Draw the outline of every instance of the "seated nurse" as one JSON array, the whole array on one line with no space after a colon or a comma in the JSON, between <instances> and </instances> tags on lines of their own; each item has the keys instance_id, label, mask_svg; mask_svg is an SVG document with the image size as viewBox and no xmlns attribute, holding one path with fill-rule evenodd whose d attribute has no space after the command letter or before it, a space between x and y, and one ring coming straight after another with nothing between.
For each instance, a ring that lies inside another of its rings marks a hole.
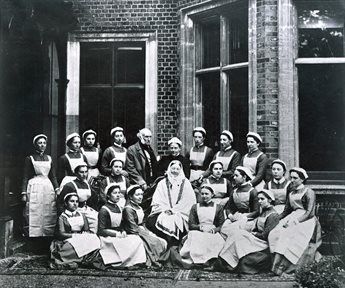
<instances>
[{"instance_id":1,"label":"seated nurse","mask_svg":"<svg viewBox=\"0 0 345 288\"><path fill-rule=\"evenodd\" d=\"M221 232L229 236L235 228L244 228L252 222L247 223L247 221L256 218L259 214L259 206L257 196L257 190L252 186L250 182L253 177L251 171L247 168L242 166L238 166L235 170L234 174L235 188L231 194L228 201L224 207L224 211L226 219L221 229Z\"/></svg>"},{"instance_id":2,"label":"seated nurse","mask_svg":"<svg viewBox=\"0 0 345 288\"><path fill-rule=\"evenodd\" d=\"M159 182L152 198L152 209L146 223L147 228L153 232L158 236L166 240L169 246L176 245L188 231L188 216L191 209L192 205L196 203L196 199L195 194L189 181L184 174L181 162L174 159L169 165L167 171L167 177Z\"/></svg>"},{"instance_id":3,"label":"seated nurse","mask_svg":"<svg viewBox=\"0 0 345 288\"><path fill-rule=\"evenodd\" d=\"M212 199L214 192L212 188L208 186L201 186L201 203L195 204L193 205L189 215L189 230L186 241L184 243L180 251L182 261L188 264L209 264L210 260L217 258L219 253L223 247L225 241L219 232L224 220L224 215L222 206L213 202Z\"/></svg>"},{"instance_id":4,"label":"seated nurse","mask_svg":"<svg viewBox=\"0 0 345 288\"><path fill-rule=\"evenodd\" d=\"M98 234L101 240L101 245L100 254L105 265L102 269L112 266L113 267L127 267L146 262L146 255L143 243L138 235L129 235L123 230L121 225L122 221L122 207L118 204L121 198L121 187L117 184L111 184L106 187L105 192L107 198L107 202L100 210L98 214Z\"/></svg>"},{"instance_id":5,"label":"seated nurse","mask_svg":"<svg viewBox=\"0 0 345 288\"><path fill-rule=\"evenodd\" d=\"M208 178L204 179L204 185L211 187L213 189L214 193L212 200L214 202L223 206L228 202L229 198L229 196L232 190L232 186L230 181L227 179L223 177L223 163L217 160L213 160L209 165L209 169L212 173Z\"/></svg>"},{"instance_id":6,"label":"seated nurse","mask_svg":"<svg viewBox=\"0 0 345 288\"><path fill-rule=\"evenodd\" d=\"M280 221L277 227L270 232L269 237L270 250L274 255L272 272L278 275L285 273L292 273L298 268L307 264L315 260L318 255L317 249L321 244L321 227L315 215L315 207L316 201L315 192L310 188L305 185L308 175L304 168L295 167L290 170L290 176L291 184L289 184L287 201L284 210L280 215Z\"/></svg>"},{"instance_id":7,"label":"seated nurse","mask_svg":"<svg viewBox=\"0 0 345 288\"><path fill-rule=\"evenodd\" d=\"M55 235L56 239L51 244L50 251L51 249L51 257L52 261L50 264L51 268L58 268L63 267L76 268L82 264L87 265L88 254L98 250L100 247L100 242L98 236L91 233L89 227L87 219L81 212L77 211L79 201L77 193L72 192L65 195L63 200L64 202L64 210L58 219Z\"/></svg>"},{"instance_id":8,"label":"seated nurse","mask_svg":"<svg viewBox=\"0 0 345 288\"><path fill-rule=\"evenodd\" d=\"M145 248L146 254L146 266L150 267L151 266L161 267L160 260L167 247L167 243L164 239L160 238L150 231L143 225L144 213L143 209L140 205L143 199L143 192L139 185L133 185L128 188L127 192L127 196L128 200L124 209L123 216L123 227L127 233L127 235L138 235L142 240Z\"/></svg>"},{"instance_id":9,"label":"seated nurse","mask_svg":"<svg viewBox=\"0 0 345 288\"><path fill-rule=\"evenodd\" d=\"M227 238L224 246L219 256L227 270L239 273L254 274L262 272L268 272L271 267L271 257L268 242L268 236L270 232L279 222L279 216L275 210L273 205L275 200L274 195L271 191L262 189L258 194L258 200L260 207L260 214L254 221L253 229L248 230L240 229L233 233Z\"/></svg>"},{"instance_id":10,"label":"seated nurse","mask_svg":"<svg viewBox=\"0 0 345 288\"><path fill-rule=\"evenodd\" d=\"M286 165L283 161L279 159L275 159L272 163L272 168L271 166L273 179L267 183L265 185L265 189L267 189L274 193L275 199L275 205L274 207L278 214L282 213L284 209L287 197L287 190L290 183L291 182L287 179L285 177L286 169L287 171Z\"/></svg>"}]
</instances>

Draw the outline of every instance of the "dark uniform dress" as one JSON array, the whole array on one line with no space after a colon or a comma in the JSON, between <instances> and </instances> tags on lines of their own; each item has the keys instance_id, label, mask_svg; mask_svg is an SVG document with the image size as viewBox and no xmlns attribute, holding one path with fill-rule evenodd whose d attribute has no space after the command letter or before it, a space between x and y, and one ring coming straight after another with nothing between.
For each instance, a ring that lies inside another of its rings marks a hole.
<instances>
[{"instance_id":1,"label":"dark uniform dress","mask_svg":"<svg viewBox=\"0 0 345 288\"><path fill-rule=\"evenodd\" d=\"M218 151L215 155L213 159L214 160L221 162L223 165L223 174L222 176L227 179L231 182L233 181L233 177L236 167L240 165L241 155L235 150L231 147L227 147L224 151ZM209 168L203 175L204 178L206 178L212 174L212 173Z\"/></svg>"},{"instance_id":2,"label":"dark uniform dress","mask_svg":"<svg viewBox=\"0 0 345 288\"><path fill-rule=\"evenodd\" d=\"M249 231L242 229L237 230L236 233L232 233L227 239L223 248L219 255L219 257L225 261L232 269L236 268L236 272L241 273L254 274L269 270L271 266L269 246L267 240L270 232L279 222L279 216L272 205L271 207L262 210L258 218L254 220L253 228Z\"/></svg>"},{"instance_id":3,"label":"dark uniform dress","mask_svg":"<svg viewBox=\"0 0 345 288\"><path fill-rule=\"evenodd\" d=\"M123 167L125 170L126 163L127 149L121 146L114 143L112 146L110 146L104 151L101 162L101 170L102 174L107 176L111 175L112 170L110 166L109 166L112 159L116 158L122 161L124 165Z\"/></svg>"},{"instance_id":4,"label":"dark uniform dress","mask_svg":"<svg viewBox=\"0 0 345 288\"><path fill-rule=\"evenodd\" d=\"M228 202L229 198L230 195L232 191L232 187L231 182L227 179L223 177L217 178L212 175L205 179L204 180L202 185L205 184L213 189L214 193L214 195L212 199L212 201L223 206Z\"/></svg>"},{"instance_id":5,"label":"dark uniform dress","mask_svg":"<svg viewBox=\"0 0 345 288\"><path fill-rule=\"evenodd\" d=\"M268 162L268 158L267 157L263 152L258 149L258 150L246 154L241 160L241 166L248 168L254 176L254 178L250 181L253 187L254 187L259 191L264 187L265 183L266 170Z\"/></svg>"},{"instance_id":6,"label":"dark uniform dress","mask_svg":"<svg viewBox=\"0 0 345 288\"><path fill-rule=\"evenodd\" d=\"M271 253L275 253L273 262L272 271L278 275L282 274L283 272L288 273L294 272L297 268L307 264L315 260L317 249L321 244L321 227L315 215L315 205L316 203L315 192L302 184L295 190L289 191L285 208L282 214L280 214L280 222L271 232L268 237L270 245L270 249ZM282 227L289 221L290 223L289 227ZM295 220L299 223L294 224L290 224Z\"/></svg>"},{"instance_id":7,"label":"dark uniform dress","mask_svg":"<svg viewBox=\"0 0 345 288\"><path fill-rule=\"evenodd\" d=\"M80 264L86 264L88 257L91 253L96 252L100 247L100 241L97 235L90 233L88 223L86 217L81 213L77 211L73 212L65 210L59 217L56 228L56 234L55 232L56 239L51 244L50 251L51 249L51 258L53 262L53 267L58 268L62 266L76 267Z\"/></svg>"},{"instance_id":8,"label":"dark uniform dress","mask_svg":"<svg viewBox=\"0 0 345 288\"><path fill-rule=\"evenodd\" d=\"M212 149L204 145L200 145L202 146L195 146L190 149L189 153L186 154L186 158L189 160L190 164L190 170L191 168L190 176L189 178L190 182L197 180L207 169L213 158L214 154Z\"/></svg>"},{"instance_id":9,"label":"dark uniform dress","mask_svg":"<svg viewBox=\"0 0 345 288\"><path fill-rule=\"evenodd\" d=\"M186 241L184 243L180 251L182 261L188 264L204 264L213 259L217 258L219 253L223 247L225 242L223 238L220 234L220 228L224 221L224 214L221 206L211 201L208 203L199 203L192 206L189 216L189 230ZM212 233L202 231L202 229L212 229Z\"/></svg>"},{"instance_id":10,"label":"dark uniform dress","mask_svg":"<svg viewBox=\"0 0 345 288\"><path fill-rule=\"evenodd\" d=\"M275 204L274 209L278 212L276 213L281 214L284 210L287 198L287 192L290 181L286 179L283 177L278 181L274 179L265 184L264 188L269 190L273 192L275 199Z\"/></svg>"},{"instance_id":11,"label":"dark uniform dress","mask_svg":"<svg viewBox=\"0 0 345 288\"><path fill-rule=\"evenodd\" d=\"M81 147L80 149L81 153L85 156L87 161L86 162L88 165L89 170L88 177L96 177L100 175L100 170L99 170L101 162L101 158L102 152L100 148L94 147Z\"/></svg>"},{"instance_id":12,"label":"dark uniform dress","mask_svg":"<svg viewBox=\"0 0 345 288\"><path fill-rule=\"evenodd\" d=\"M75 179L75 175L74 170L79 163L83 162L87 163L87 158L79 151L74 151L70 150L70 151L61 156L58 160L58 181L60 184L60 190L62 190L63 186L67 183Z\"/></svg>"},{"instance_id":13,"label":"dark uniform dress","mask_svg":"<svg viewBox=\"0 0 345 288\"><path fill-rule=\"evenodd\" d=\"M258 194L255 188L254 188L247 182L234 189L229 198L228 203L224 206L224 211L226 219L222 227L221 232L229 236L238 228L245 229L249 229L248 225L252 224L252 221L248 223L248 219L253 219L259 216L259 206L257 194ZM235 221L230 219L232 214L236 219Z\"/></svg>"},{"instance_id":14,"label":"dark uniform dress","mask_svg":"<svg viewBox=\"0 0 345 288\"><path fill-rule=\"evenodd\" d=\"M100 210L98 216L98 234L101 240L101 245L100 254L105 265L116 267L127 267L146 262L146 255L143 243L138 235L128 235L125 238L108 236L105 230L108 229L119 232L123 232L123 225L121 225L123 218L122 209L115 203L108 201Z\"/></svg>"},{"instance_id":15,"label":"dark uniform dress","mask_svg":"<svg viewBox=\"0 0 345 288\"><path fill-rule=\"evenodd\" d=\"M53 236L57 218L56 203L56 196L55 191L58 187L57 178L56 180L55 172L51 157L48 155L39 153L35 153L25 159L24 170L24 174L22 188L23 193L26 193L27 200L26 201L26 205L24 209L24 234L30 237L36 237Z\"/></svg>"},{"instance_id":16,"label":"dark uniform dress","mask_svg":"<svg viewBox=\"0 0 345 288\"><path fill-rule=\"evenodd\" d=\"M93 233L97 233L97 226L98 212L88 205L89 200L92 194L90 187L87 181L82 181L78 178L66 184L63 188L58 198L58 212L62 213L61 212L63 208L63 201L65 195L73 192L78 194L79 200L79 206L77 211L81 212L88 220L89 228Z\"/></svg>"},{"instance_id":17,"label":"dark uniform dress","mask_svg":"<svg viewBox=\"0 0 345 288\"><path fill-rule=\"evenodd\" d=\"M104 178L101 183L101 188L102 194L101 192L102 197L102 201L105 205L106 200L106 196L104 192L106 187L111 184L117 184L120 186L121 192L121 198L119 202L117 204L123 209L126 203L125 197L127 189L130 186L129 179L122 175L115 175L111 174L111 175Z\"/></svg>"},{"instance_id":18,"label":"dark uniform dress","mask_svg":"<svg viewBox=\"0 0 345 288\"><path fill-rule=\"evenodd\" d=\"M123 213L123 227L127 233L127 234L132 235L132 234L137 235L142 239L145 249L147 258L146 263L147 266L151 266L152 264L157 262L161 260L161 257L166 250L167 246L167 243L164 239L160 238L146 228L143 224L144 213L142 208L133 202L128 200Z\"/></svg>"}]
</instances>

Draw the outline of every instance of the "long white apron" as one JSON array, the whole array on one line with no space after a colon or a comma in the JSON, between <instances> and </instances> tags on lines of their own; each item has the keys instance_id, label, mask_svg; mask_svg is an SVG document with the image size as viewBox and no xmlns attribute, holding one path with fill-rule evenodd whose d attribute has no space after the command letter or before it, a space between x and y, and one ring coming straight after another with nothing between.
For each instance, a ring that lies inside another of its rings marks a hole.
<instances>
[{"instance_id":1,"label":"long white apron","mask_svg":"<svg viewBox=\"0 0 345 288\"><path fill-rule=\"evenodd\" d=\"M268 244L267 241L260 239L256 237L247 230L243 229L238 229L228 237L222 250L218 256L225 260L233 269L237 266L241 258L249 254L256 252L262 251L268 248ZM259 216L255 221L255 225L257 226L259 231L262 232L264 228L265 223L269 215L276 212L272 212L264 217Z\"/></svg>"},{"instance_id":2,"label":"long white apron","mask_svg":"<svg viewBox=\"0 0 345 288\"><path fill-rule=\"evenodd\" d=\"M203 166L204 161L205 159L207 148L208 147L204 146L204 151L200 152L194 152L192 147L190 151L190 159L191 165L198 166ZM200 178L200 176L206 171L204 170L197 170L191 169L190 172L190 179L189 177L190 182L191 182Z\"/></svg>"},{"instance_id":3,"label":"long white apron","mask_svg":"<svg viewBox=\"0 0 345 288\"><path fill-rule=\"evenodd\" d=\"M245 155L243 159L243 166L249 169L254 176L256 175L256 168L258 159L263 153L264 152L260 152L256 157L250 158L247 156L248 154ZM263 179L260 183L255 186L256 190L259 191L263 189L265 184L264 180Z\"/></svg>"},{"instance_id":4,"label":"long white apron","mask_svg":"<svg viewBox=\"0 0 345 288\"><path fill-rule=\"evenodd\" d=\"M36 237L53 236L57 218L56 203L56 195L52 183L48 177L51 167L51 158L48 156L49 161L35 161L33 157L30 156L36 176L29 180L27 188L27 200L24 215L28 226L24 226L24 230L28 232L28 237Z\"/></svg>"},{"instance_id":5,"label":"long white apron","mask_svg":"<svg viewBox=\"0 0 345 288\"><path fill-rule=\"evenodd\" d=\"M223 247L225 241L222 236L218 233L215 234L194 230L188 232L187 239L180 251L180 254L183 261L189 264L203 264L210 260L210 259L217 258L219 253ZM197 212L200 225L207 226L210 228L215 228L213 221L215 216L216 210L216 205L209 207L201 207L197 203Z\"/></svg>"},{"instance_id":6,"label":"long white apron","mask_svg":"<svg viewBox=\"0 0 345 288\"><path fill-rule=\"evenodd\" d=\"M100 171L99 170L96 166L98 162L99 158L99 152L97 147L96 150L97 151L87 151L82 148L80 148L81 151L84 156L86 157L88 165L89 165L88 178L89 179L92 177L96 177L100 175Z\"/></svg>"},{"instance_id":7,"label":"long white apron","mask_svg":"<svg viewBox=\"0 0 345 288\"><path fill-rule=\"evenodd\" d=\"M314 217L306 221L298 223L297 225L290 225L286 228L282 227L288 222L298 218L306 212L302 204L302 198L308 189L304 189L302 192L298 193L291 192L289 195L289 200L290 204L295 210L287 216L281 220L277 226L270 232L269 237L270 249L271 253L277 253L282 255L293 264L296 264L300 258L307 247L313 234L315 228L316 222Z\"/></svg>"},{"instance_id":8,"label":"long white apron","mask_svg":"<svg viewBox=\"0 0 345 288\"><path fill-rule=\"evenodd\" d=\"M124 238L110 237L100 237L101 241L101 248L100 253L102 258L105 265L110 264L114 266L121 266L125 267L132 266L137 264L146 262L146 254L145 249L143 243L141 239L138 235L128 235ZM111 212L109 208L105 206L103 206L109 214L111 222L111 227L119 227L121 223L122 219L122 213L115 213Z\"/></svg>"}]
</instances>

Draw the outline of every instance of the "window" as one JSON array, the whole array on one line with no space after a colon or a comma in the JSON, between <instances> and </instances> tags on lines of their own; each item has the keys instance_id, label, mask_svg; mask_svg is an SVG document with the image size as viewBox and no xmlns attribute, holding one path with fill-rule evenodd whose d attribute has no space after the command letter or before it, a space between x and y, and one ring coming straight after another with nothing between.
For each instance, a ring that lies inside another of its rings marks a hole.
<instances>
[{"instance_id":1,"label":"window","mask_svg":"<svg viewBox=\"0 0 345 288\"><path fill-rule=\"evenodd\" d=\"M324 1L320 2L314 1L297 1L298 22L298 58L296 62L298 70L299 123L299 138L300 166L310 171L311 180L316 179L323 181L331 180L342 183L345 178L345 87L344 83L345 75L345 53L344 30L345 6L344 1Z\"/></svg>"},{"instance_id":2,"label":"window","mask_svg":"<svg viewBox=\"0 0 345 288\"><path fill-rule=\"evenodd\" d=\"M100 143L105 147L110 144L109 132L112 127L119 126L125 128L128 144L132 144L137 141L136 136L138 130L145 126L145 48L144 43L138 42L122 43L112 42L81 43L80 62L80 131L92 128L98 130Z\"/></svg>"},{"instance_id":3,"label":"window","mask_svg":"<svg viewBox=\"0 0 345 288\"><path fill-rule=\"evenodd\" d=\"M209 145L214 148L219 149L219 135L222 129L227 129L231 130L234 136L234 146L240 153L244 153L246 149L245 136L248 130L248 4L244 1L240 3L236 3L211 11L196 18L197 27L196 50L196 62L197 91L200 91L202 107L202 124L207 131Z\"/></svg>"}]
</instances>

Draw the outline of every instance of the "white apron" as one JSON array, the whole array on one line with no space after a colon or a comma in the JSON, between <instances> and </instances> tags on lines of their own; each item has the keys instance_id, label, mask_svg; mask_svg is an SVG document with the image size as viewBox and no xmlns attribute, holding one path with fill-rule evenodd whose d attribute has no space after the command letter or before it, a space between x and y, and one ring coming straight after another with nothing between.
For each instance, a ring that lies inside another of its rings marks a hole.
<instances>
[{"instance_id":1,"label":"white apron","mask_svg":"<svg viewBox=\"0 0 345 288\"><path fill-rule=\"evenodd\" d=\"M203 264L210 260L210 259L217 258L219 253L223 247L225 241L222 236L218 233L215 234L194 230L188 232L187 239L180 251L180 254L183 261L189 264ZM216 211L216 204L212 207L200 207L200 204L197 204L197 212L200 225L207 226L210 228L215 228L213 222L215 217Z\"/></svg>"},{"instance_id":2,"label":"white apron","mask_svg":"<svg viewBox=\"0 0 345 288\"><path fill-rule=\"evenodd\" d=\"M84 182L88 185L88 189L82 189L78 187L74 181L72 181L73 185L74 185L79 198L79 203L85 203L84 207L78 207L77 211L81 212L86 218L89 224L89 228L91 232L96 233L97 233L98 219L98 212L92 208L86 205L86 202L91 196L91 190L88 183Z\"/></svg>"},{"instance_id":3,"label":"white apron","mask_svg":"<svg viewBox=\"0 0 345 288\"><path fill-rule=\"evenodd\" d=\"M219 256L229 264L233 269L237 266L241 258L249 254L256 252L262 251L268 248L268 242L256 237L247 230L239 229L233 233L226 240L224 247L220 253ZM264 229L264 226L268 216L276 212L272 212L264 217L259 216L256 220L256 226L261 233Z\"/></svg>"},{"instance_id":4,"label":"white apron","mask_svg":"<svg viewBox=\"0 0 345 288\"><path fill-rule=\"evenodd\" d=\"M89 168L88 175L88 179L90 179L92 177L96 177L100 175L99 169L96 167L99 159L99 151L97 147L96 150L97 151L85 151L83 147L80 148L82 154L86 157Z\"/></svg>"},{"instance_id":5,"label":"white apron","mask_svg":"<svg viewBox=\"0 0 345 288\"><path fill-rule=\"evenodd\" d=\"M308 189L304 188L302 192L297 193L291 192L289 195L289 199L290 205L295 210L284 218L280 220L279 224L270 232L269 237L270 249L271 253L277 253L283 255L289 261L293 264L297 264L298 261L307 247L313 234L316 223L314 217L306 221L298 223L297 225L292 225L285 228L283 226L287 221L291 221L298 218L305 213L302 203L302 198Z\"/></svg>"},{"instance_id":6,"label":"white apron","mask_svg":"<svg viewBox=\"0 0 345 288\"><path fill-rule=\"evenodd\" d=\"M223 171L228 171L230 163L235 153L235 151L229 156L223 157L225 156L219 156L220 152L219 150L216 154L215 159L215 161L218 161L222 163L223 167Z\"/></svg>"},{"instance_id":7,"label":"white apron","mask_svg":"<svg viewBox=\"0 0 345 288\"><path fill-rule=\"evenodd\" d=\"M71 171L75 171L74 170L77 166L79 164L84 161L82 154L81 153L80 158L70 158L68 154L66 153L65 155L68 161L71 168ZM64 185L76 179L76 177L74 176L65 176L62 180L60 186L60 190L61 192L64 186Z\"/></svg>"},{"instance_id":8,"label":"white apron","mask_svg":"<svg viewBox=\"0 0 345 288\"><path fill-rule=\"evenodd\" d=\"M146 262L146 254L145 249L143 243L141 239L138 235L128 235L124 238L110 237L100 237L101 241L101 247L100 254L102 258L105 265L110 264L113 266L120 266L125 267L132 266L137 264ZM111 212L109 208L105 206L103 206L109 214L111 222L111 227L115 228L120 226L122 219L122 213L117 213ZM120 208L121 212L123 210Z\"/></svg>"},{"instance_id":9,"label":"white apron","mask_svg":"<svg viewBox=\"0 0 345 288\"><path fill-rule=\"evenodd\" d=\"M219 204L223 206L228 202L229 198L230 197L226 197L227 195L227 183L225 178L221 178L223 179L223 183L210 183L209 179L206 179L206 181L207 185L211 187L213 189L214 193L212 200L214 203Z\"/></svg>"},{"instance_id":10,"label":"white apron","mask_svg":"<svg viewBox=\"0 0 345 288\"><path fill-rule=\"evenodd\" d=\"M243 213L237 212L233 215L238 218L237 219L237 220L233 222L229 219L227 219L224 222L221 229L221 232L228 236L231 236L237 228L238 229L251 230L253 222L254 221L248 221L247 214L249 213ZM238 209L247 209L249 208L250 196L250 192L255 188L251 188L248 192L241 193L237 193L237 189L234 190L233 195L233 200L236 205ZM225 215L226 219L229 216Z\"/></svg>"},{"instance_id":11,"label":"white apron","mask_svg":"<svg viewBox=\"0 0 345 288\"><path fill-rule=\"evenodd\" d=\"M205 159L207 148L208 147L204 146L204 151L202 152L194 152L192 147L190 151L190 161L191 165L196 166L203 166L204 161ZM204 170L197 170L191 169L190 172L190 182L191 182L200 178L200 176L206 171Z\"/></svg>"},{"instance_id":12,"label":"white apron","mask_svg":"<svg viewBox=\"0 0 345 288\"><path fill-rule=\"evenodd\" d=\"M278 212L276 213L281 214L283 211L285 207L286 200L287 194L287 186L288 186L290 182L288 180L287 182L285 186L285 187L278 189L273 189L272 186L272 181L268 182L268 189L273 192L273 193L275 197L275 204L274 209Z\"/></svg>"},{"instance_id":13,"label":"white apron","mask_svg":"<svg viewBox=\"0 0 345 288\"><path fill-rule=\"evenodd\" d=\"M249 169L254 176L256 176L256 168L258 159L263 153L264 152L260 152L256 157L251 158L247 157L248 154L245 155L243 159L243 166ZM255 186L256 190L259 191L263 189L265 184L264 180L263 179L260 183Z\"/></svg>"},{"instance_id":14,"label":"white apron","mask_svg":"<svg viewBox=\"0 0 345 288\"><path fill-rule=\"evenodd\" d=\"M24 216L29 227L24 226L24 230L28 230L28 237L36 237L53 236L57 218L56 203L56 195L52 183L48 177L51 167L51 157L48 156L49 161L35 161L33 157L30 156L36 176L29 180L27 188L27 200L24 212Z\"/></svg>"},{"instance_id":15,"label":"white apron","mask_svg":"<svg viewBox=\"0 0 345 288\"><path fill-rule=\"evenodd\" d=\"M72 233L72 238L70 238L66 239L67 243L68 241L74 249L78 257L80 258L100 248L100 241L96 234L85 233L79 234L75 233L81 231L84 225L84 219L82 215L71 217L67 217L68 222L71 227Z\"/></svg>"},{"instance_id":16,"label":"white apron","mask_svg":"<svg viewBox=\"0 0 345 288\"><path fill-rule=\"evenodd\" d=\"M126 203L125 194L127 189L126 184L125 177L121 175L122 179L122 182L110 182L109 177L106 177L107 186L111 184L115 184L119 186L120 186L121 192L121 194L119 202L116 204L122 209L124 208Z\"/></svg>"},{"instance_id":17,"label":"white apron","mask_svg":"<svg viewBox=\"0 0 345 288\"><path fill-rule=\"evenodd\" d=\"M121 160L124 164L125 166L126 160L127 149L125 147L124 150L126 151L122 152L116 152L114 148L111 145L110 148L113 152L115 160L116 159L117 159Z\"/></svg>"}]
</instances>

